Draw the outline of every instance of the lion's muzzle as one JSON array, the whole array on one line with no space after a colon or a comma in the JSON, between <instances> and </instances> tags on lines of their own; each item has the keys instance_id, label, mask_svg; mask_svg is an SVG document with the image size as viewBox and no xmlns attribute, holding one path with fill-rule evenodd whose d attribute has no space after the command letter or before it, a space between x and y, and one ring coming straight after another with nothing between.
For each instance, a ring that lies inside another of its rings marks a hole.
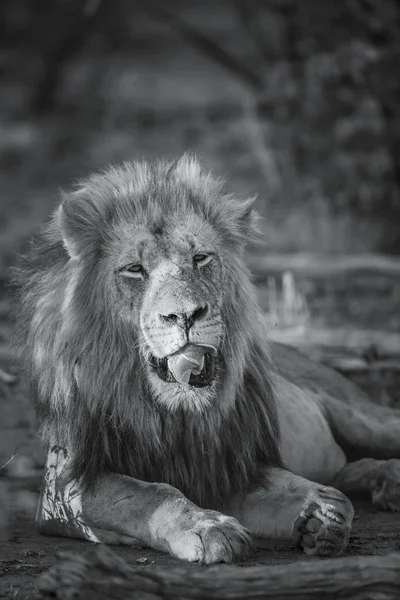
<instances>
[{"instance_id":1,"label":"lion's muzzle","mask_svg":"<svg viewBox=\"0 0 400 600\"><path fill-rule=\"evenodd\" d=\"M162 359L156 359L153 355L150 360L150 364L162 380L170 383L177 382L181 384L197 387L204 387L210 385L214 379L216 374L216 362L217 350L212 346L206 346L187 344L185 347L171 355Z\"/></svg>"},{"instance_id":2,"label":"lion's muzzle","mask_svg":"<svg viewBox=\"0 0 400 600\"><path fill-rule=\"evenodd\" d=\"M190 329L195 323L201 319L206 317L209 310L209 304L205 302L201 305L191 309L184 312L180 312L165 314L159 314L160 318L164 323L172 325L176 325L184 331L188 335Z\"/></svg>"},{"instance_id":3,"label":"lion's muzzle","mask_svg":"<svg viewBox=\"0 0 400 600\"><path fill-rule=\"evenodd\" d=\"M209 284L205 286L196 271L191 268L180 268L172 261L163 261L153 273L143 300L140 316L140 324L145 342L144 352L153 373L164 382L178 384L181 388L210 386L216 377L218 368L218 351L221 345L223 328L218 290Z\"/></svg>"}]
</instances>

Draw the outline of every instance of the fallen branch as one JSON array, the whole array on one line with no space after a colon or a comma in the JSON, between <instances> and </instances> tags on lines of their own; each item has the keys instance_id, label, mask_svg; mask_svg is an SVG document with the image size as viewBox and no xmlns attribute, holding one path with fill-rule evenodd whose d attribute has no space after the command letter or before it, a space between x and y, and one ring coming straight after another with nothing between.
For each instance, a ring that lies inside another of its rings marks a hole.
<instances>
[{"instance_id":1,"label":"fallen branch","mask_svg":"<svg viewBox=\"0 0 400 600\"><path fill-rule=\"evenodd\" d=\"M390 372L397 375L400 375L400 355L397 359L376 360L372 362L362 358L342 355L331 356L323 352L319 352L319 355L317 349L312 355L313 359L323 363L344 373L365 373L373 376L382 372Z\"/></svg>"},{"instance_id":2,"label":"fallen branch","mask_svg":"<svg viewBox=\"0 0 400 600\"><path fill-rule=\"evenodd\" d=\"M4 464L0 466L0 471L6 468L12 461L16 456L19 450L19 448L18 446L10 458Z\"/></svg>"},{"instance_id":3,"label":"fallen branch","mask_svg":"<svg viewBox=\"0 0 400 600\"><path fill-rule=\"evenodd\" d=\"M179 567L170 569L132 568L108 548L100 546L84 556L69 552L60 554L61 561L38 579L37 588L42 597L52 597L61 600L102 600L156 600L178 598L182 600L202 599L217 600L287 600L291 599L302 600L336 600L340 598L348 600L368 600L376 598L383 600L394 600L400 598L400 554L381 556L355 557L321 560L302 561L288 565L257 567L216 566L199 570L188 567Z\"/></svg>"},{"instance_id":4,"label":"fallen branch","mask_svg":"<svg viewBox=\"0 0 400 600\"><path fill-rule=\"evenodd\" d=\"M385 357L392 358L400 356L400 334L394 332L345 328L318 328L311 325L281 329L269 329L269 340L292 345L301 350L310 356L318 351L323 351L324 348L332 351L339 348L345 348L349 351L352 350L361 355L367 351L371 347L375 348L379 357Z\"/></svg>"},{"instance_id":5,"label":"fallen branch","mask_svg":"<svg viewBox=\"0 0 400 600\"><path fill-rule=\"evenodd\" d=\"M391 256L379 254L341 255L337 256L327 255L318 255L306 253L286 254L272 254L267 252L259 255L254 254L249 257L249 264L253 272L258 276L291 271L295 276L322 277L328 278L337 275L344 275L355 271L374 272L384 275L400 277L400 258L396 256Z\"/></svg>"}]
</instances>

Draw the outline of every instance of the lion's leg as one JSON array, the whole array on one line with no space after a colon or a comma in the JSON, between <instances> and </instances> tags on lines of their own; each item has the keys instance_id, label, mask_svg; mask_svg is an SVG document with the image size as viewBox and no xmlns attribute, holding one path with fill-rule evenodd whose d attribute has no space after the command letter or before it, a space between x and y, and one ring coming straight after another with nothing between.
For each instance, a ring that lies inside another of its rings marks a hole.
<instances>
[{"instance_id":1,"label":"lion's leg","mask_svg":"<svg viewBox=\"0 0 400 600\"><path fill-rule=\"evenodd\" d=\"M267 472L265 484L249 494L245 498L231 506L229 512L254 534L270 538L292 539L309 555L337 556L347 546L354 512L351 502L338 490L312 482L283 469L274 469Z\"/></svg>"},{"instance_id":2,"label":"lion's leg","mask_svg":"<svg viewBox=\"0 0 400 600\"><path fill-rule=\"evenodd\" d=\"M320 399L335 439L344 450L350 460L366 457L382 459L400 458L400 410L375 405L371 402L352 406L328 396Z\"/></svg>"},{"instance_id":3,"label":"lion's leg","mask_svg":"<svg viewBox=\"0 0 400 600\"><path fill-rule=\"evenodd\" d=\"M181 559L208 563L229 562L244 555L249 547L250 539L247 532L234 518L209 510L202 510L187 499L181 492L169 485L139 481L127 476L112 473L101 475L90 492L81 489L77 481L68 481L68 471L70 460L68 448L52 445L49 451L43 487L38 509L37 520L41 532L50 535L60 535L113 544L128 544L137 543L168 552Z\"/></svg>"},{"instance_id":4,"label":"lion's leg","mask_svg":"<svg viewBox=\"0 0 400 600\"><path fill-rule=\"evenodd\" d=\"M396 459L386 460L378 460L370 458L365 458L348 464L340 471L331 484L345 493L365 492L370 493L373 505L377 508L383 510L392 510L396 511L400 510L400 460Z\"/></svg>"}]
</instances>

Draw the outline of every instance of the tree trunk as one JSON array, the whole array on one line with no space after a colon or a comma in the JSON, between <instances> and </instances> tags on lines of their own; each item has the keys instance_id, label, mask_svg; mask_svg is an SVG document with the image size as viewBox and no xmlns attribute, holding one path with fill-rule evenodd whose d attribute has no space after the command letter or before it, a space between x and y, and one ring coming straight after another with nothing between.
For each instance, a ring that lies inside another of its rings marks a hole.
<instances>
[{"instance_id":1,"label":"tree trunk","mask_svg":"<svg viewBox=\"0 0 400 600\"><path fill-rule=\"evenodd\" d=\"M43 598L49 596L62 600L102 600L156 600L178 598L182 600L200 599L219 600L283 600L296 598L296 600L336 600L340 598L348 600L394 600L400 598L400 553L383 556L365 556L322 560L314 559L286 565L258 567L215 566L208 568L179 567L166 569L132 568L108 548L100 546L84 556L71 553L60 553L61 561L38 579L37 588Z\"/></svg>"}]
</instances>

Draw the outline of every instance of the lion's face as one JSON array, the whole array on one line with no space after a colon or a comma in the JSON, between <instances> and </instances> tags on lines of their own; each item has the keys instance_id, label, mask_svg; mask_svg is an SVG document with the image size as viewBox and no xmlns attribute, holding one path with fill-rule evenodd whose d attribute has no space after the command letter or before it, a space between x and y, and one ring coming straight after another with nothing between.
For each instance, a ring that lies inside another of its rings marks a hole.
<instances>
[{"instance_id":1,"label":"lion's face","mask_svg":"<svg viewBox=\"0 0 400 600\"><path fill-rule=\"evenodd\" d=\"M159 163L150 167L145 163L138 163L89 179L82 188L65 199L56 220L70 257L70 263L75 272L67 289L66 299L73 298L78 285L92 285L92 295L107 313L105 321L119 331L132 332L132 343L140 357L145 374L157 400L170 409L180 406L190 409L202 409L213 401L222 375L226 346L233 353L233 345L225 340L229 317L245 309L238 299L241 292L236 283L244 270L241 258L245 236L249 234L252 203L235 201L221 192L221 183L204 174L196 161L185 157L175 164ZM93 279L91 284L83 273Z\"/></svg>"},{"instance_id":2,"label":"lion's face","mask_svg":"<svg viewBox=\"0 0 400 600\"><path fill-rule=\"evenodd\" d=\"M146 223L132 223L116 230L112 259L111 296L116 298L115 308L125 322L134 324L139 342L139 348L149 380L159 400L170 407L183 403L201 405L209 402L218 379L218 355L222 338L222 326L221 307L223 299L221 283L222 272L221 259L218 253L218 236L209 225L194 213L183 216L172 213L165 217L148 218Z\"/></svg>"}]
</instances>

